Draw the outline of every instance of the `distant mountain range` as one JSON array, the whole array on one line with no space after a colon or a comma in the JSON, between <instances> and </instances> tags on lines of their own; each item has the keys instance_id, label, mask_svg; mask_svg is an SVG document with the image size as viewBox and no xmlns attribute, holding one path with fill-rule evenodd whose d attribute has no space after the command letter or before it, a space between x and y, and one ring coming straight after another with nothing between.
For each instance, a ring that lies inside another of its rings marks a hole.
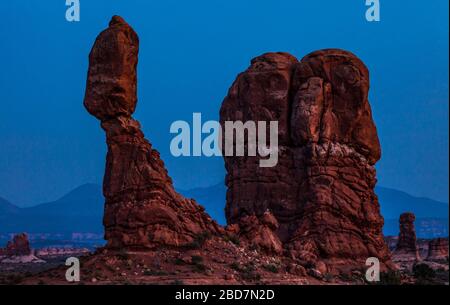
<instances>
[{"instance_id":1,"label":"distant mountain range","mask_svg":"<svg viewBox=\"0 0 450 305\"><path fill-rule=\"evenodd\" d=\"M60 233L65 234L75 232L83 233L94 232L102 232L103 228L102 221L104 200L102 195L101 186L94 184L85 184L75 189L56 201L40 204L32 207L24 208L20 208L12 204L4 199L0 198L0 233L12 232L47 233Z\"/></svg>"},{"instance_id":2,"label":"distant mountain range","mask_svg":"<svg viewBox=\"0 0 450 305\"><path fill-rule=\"evenodd\" d=\"M448 236L449 220L449 204L426 198L415 197L404 192L393 189L381 187L376 187L375 190L378 196L381 207L381 212L385 219L385 225L383 229L385 235L398 235L399 227L399 216L404 212L413 212L416 216L416 228L417 236L423 238L444 237ZM226 222L224 215L225 200L226 196L226 188L223 182L209 187L201 188L197 188L185 191L179 190L186 197L193 198L205 207L209 214L221 224L225 224Z\"/></svg>"},{"instance_id":3,"label":"distant mountain range","mask_svg":"<svg viewBox=\"0 0 450 305\"><path fill-rule=\"evenodd\" d=\"M443 237L447 237L449 229L449 207L448 203L439 202L426 198L412 196L404 192L392 189L380 187L376 187L375 190L378 196L381 207L381 212L385 219L385 223L383 230L385 235L398 235L399 228L398 215L406 211L412 211L416 216L415 226L417 236L422 238Z\"/></svg>"},{"instance_id":4,"label":"distant mountain range","mask_svg":"<svg viewBox=\"0 0 450 305\"><path fill-rule=\"evenodd\" d=\"M85 184L75 189L56 201L41 204L26 208L20 208L0 197L0 233L17 232L42 233L60 233L65 234L74 232L83 233L101 233L103 229L102 221L104 200L102 193L101 186L94 184ZM418 237L425 238L448 236L448 218L449 208L448 204L425 198L415 197L401 191L377 186L376 190L381 206L381 211L385 219L384 235L398 235L398 219L400 214L407 211L413 212L416 216L416 229ZM205 207L209 214L221 224L225 224L224 210L226 191L225 185L221 183L209 187L186 190L179 190L184 196L193 198Z\"/></svg>"}]
</instances>

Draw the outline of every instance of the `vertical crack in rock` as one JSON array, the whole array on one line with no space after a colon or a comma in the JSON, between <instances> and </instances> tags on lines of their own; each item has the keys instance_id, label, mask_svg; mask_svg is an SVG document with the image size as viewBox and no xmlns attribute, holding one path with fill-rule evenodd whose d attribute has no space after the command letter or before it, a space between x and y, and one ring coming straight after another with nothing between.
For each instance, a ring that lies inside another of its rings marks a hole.
<instances>
[{"instance_id":1,"label":"vertical crack in rock","mask_svg":"<svg viewBox=\"0 0 450 305\"><path fill-rule=\"evenodd\" d=\"M109 27L98 36L89 56L89 67L84 105L88 112L101 121L101 127L105 130L108 149L103 187L103 192L106 200L104 217L105 237L109 248L153 248L161 245L172 246L181 246L193 241L198 234L209 233L216 233L220 228L195 201L184 198L175 191L159 154L144 137L139 122L131 118L137 103L137 76L136 69L138 61L139 39L133 29L119 16L114 16L110 22Z\"/></svg>"},{"instance_id":2,"label":"vertical crack in rock","mask_svg":"<svg viewBox=\"0 0 450 305\"><path fill-rule=\"evenodd\" d=\"M390 263L390 253L384 241L382 232L383 220L375 193L376 175L374 165L380 158L381 150L368 99L369 83L369 73L364 64L352 53L336 49L327 49L314 52L306 56L300 61L288 53L267 53L252 60L249 68L238 75L223 102L220 112L220 118L223 128L225 121L268 121L275 120L279 122L279 151L278 164L271 168L259 168L260 157L224 157L227 174L226 181L227 189L226 218L230 225L238 226L250 216L259 219L269 212L277 220L276 235L292 257L313 262L320 260L328 262L332 265L363 265L367 257L378 257L381 262Z\"/></svg>"}]
</instances>

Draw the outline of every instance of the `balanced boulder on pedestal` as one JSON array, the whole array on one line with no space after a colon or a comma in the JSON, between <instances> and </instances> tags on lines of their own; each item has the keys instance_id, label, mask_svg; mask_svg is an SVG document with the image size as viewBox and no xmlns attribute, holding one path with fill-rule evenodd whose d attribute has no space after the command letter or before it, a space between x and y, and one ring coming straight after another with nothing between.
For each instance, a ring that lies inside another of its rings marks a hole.
<instances>
[{"instance_id":1,"label":"balanced boulder on pedestal","mask_svg":"<svg viewBox=\"0 0 450 305\"><path fill-rule=\"evenodd\" d=\"M89 69L84 104L89 113L101 121L101 127L105 130L108 149L103 187L105 202L104 224L107 247L114 248L153 248L159 246L182 246L191 242L200 234L208 233L213 234L217 233L219 227L194 200L187 199L175 192L172 182L158 153L144 137L139 122L131 118L137 103L137 71L139 40L133 29L120 17L114 15L107 29L98 36L89 56Z\"/></svg>"}]
</instances>

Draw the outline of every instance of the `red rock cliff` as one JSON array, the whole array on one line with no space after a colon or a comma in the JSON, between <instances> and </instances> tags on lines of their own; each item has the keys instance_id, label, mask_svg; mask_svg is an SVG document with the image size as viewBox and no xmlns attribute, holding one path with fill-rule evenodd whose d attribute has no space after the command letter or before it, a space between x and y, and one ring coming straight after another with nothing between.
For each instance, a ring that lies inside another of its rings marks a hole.
<instances>
[{"instance_id":1,"label":"red rock cliff","mask_svg":"<svg viewBox=\"0 0 450 305\"><path fill-rule=\"evenodd\" d=\"M259 167L259 157L225 157L227 193L226 217L229 224L240 223L242 218L252 216L260 218L268 211L274 215L278 223L276 233L291 256L310 261L325 260L336 263L348 261L352 264L361 264L367 257L374 256L385 262L389 261L390 252L384 242L382 232L383 220L375 193L376 173L374 165L382 154L368 99L369 83L368 68L351 52L334 49L312 52L300 61L288 53L267 53L252 60L249 68L237 77L223 102L220 113L221 125L226 121L279 121L279 159L276 167Z\"/></svg>"}]
</instances>

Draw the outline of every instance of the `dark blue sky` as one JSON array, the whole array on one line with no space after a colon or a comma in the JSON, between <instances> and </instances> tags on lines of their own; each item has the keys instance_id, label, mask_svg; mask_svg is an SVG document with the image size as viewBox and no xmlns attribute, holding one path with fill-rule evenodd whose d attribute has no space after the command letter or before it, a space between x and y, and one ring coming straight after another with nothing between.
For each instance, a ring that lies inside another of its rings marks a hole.
<instances>
[{"instance_id":1,"label":"dark blue sky","mask_svg":"<svg viewBox=\"0 0 450 305\"><path fill-rule=\"evenodd\" d=\"M379 185L400 189L413 194L448 202L448 0L422 1L381 0L381 23L368 23L365 19L365 0L337 1L296 0L260 1L225 0L185 1L81 0L81 23L68 23L65 19L65 0L23 1L1 1L0 35L2 67L0 71L0 195L19 205L27 205L55 199L78 185L88 182L100 183L103 175L106 148L103 132L95 119L87 114L82 105L89 51L98 33L106 27L111 16L117 14L123 16L139 34L141 43L139 63L139 100L135 117L142 123L145 134L160 152L177 187L186 189L214 184L222 180L225 172L221 158L175 158L170 155L169 144L172 137L168 128L175 119L191 120L193 112L202 112L204 119L217 119L220 105L236 75L247 67L251 58L269 51L287 51L300 58L313 50L330 47L347 49L358 55L368 65L371 75L370 99L382 146L382 160L377 164Z\"/></svg>"}]
</instances>

